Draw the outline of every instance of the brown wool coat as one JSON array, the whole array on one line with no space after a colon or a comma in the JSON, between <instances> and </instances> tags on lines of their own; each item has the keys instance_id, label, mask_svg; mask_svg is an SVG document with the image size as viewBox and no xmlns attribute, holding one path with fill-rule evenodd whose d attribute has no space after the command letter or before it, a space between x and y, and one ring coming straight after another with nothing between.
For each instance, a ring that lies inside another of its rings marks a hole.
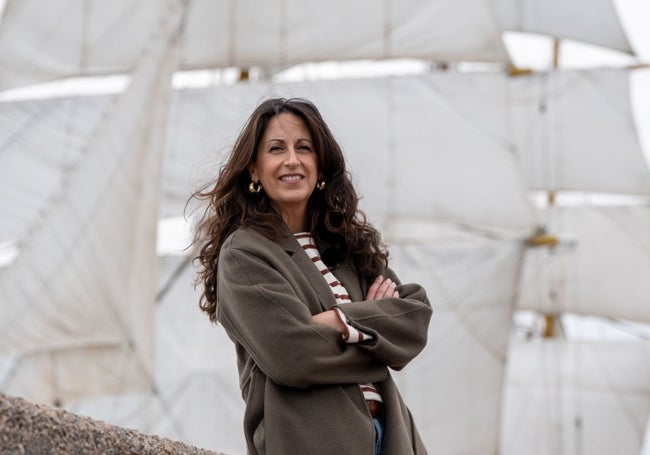
<instances>
[{"instance_id":1,"label":"brown wool coat","mask_svg":"<svg viewBox=\"0 0 650 455\"><path fill-rule=\"evenodd\" d=\"M220 253L218 272L218 319L236 346L241 390L245 402L244 429L249 454L283 455L288 454L370 455L374 453L374 427L358 384L372 382L381 390L385 411L385 432L382 455L426 454L425 449L411 416L387 369L401 369L423 349L426 343L428 326L432 311L423 288L414 284L401 284L389 268L384 275L398 283L399 298L363 301L370 283L361 281L351 264L345 263L333 271L348 291L352 302L340 306L354 326L375 336L375 340L361 344L345 344L337 331L327 326L313 323L311 316L337 306L328 284L290 233L276 243L251 230L239 229L226 240Z\"/></svg>"}]
</instances>

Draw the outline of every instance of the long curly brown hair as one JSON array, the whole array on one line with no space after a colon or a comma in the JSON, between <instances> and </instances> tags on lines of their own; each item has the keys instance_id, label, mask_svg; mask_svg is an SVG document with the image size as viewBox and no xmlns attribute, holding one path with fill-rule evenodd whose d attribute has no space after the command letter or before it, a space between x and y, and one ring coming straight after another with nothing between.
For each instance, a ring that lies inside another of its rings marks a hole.
<instances>
[{"instance_id":1,"label":"long curly brown hair","mask_svg":"<svg viewBox=\"0 0 650 455\"><path fill-rule=\"evenodd\" d=\"M313 191L307 206L307 228L317 241L322 241L333 247L328 252L335 262L350 259L362 276L371 280L387 266L388 253L378 231L368 222L364 214L358 208L358 197L347 171L342 151L315 105L308 100L296 98L289 99L275 98L262 102L251 115L238 137L225 165L221 166L217 181L204 186L191 196L208 204L195 226L193 244L198 250L198 255L193 259L200 264L196 277L196 286L204 285L199 304L200 308L207 313L213 322L217 322L217 274L219 253L226 238L240 227L252 228L273 241L281 237L287 232L281 215L263 191L258 194L250 194L249 187L251 181L249 171L256 159L259 144L270 120L281 113L290 113L302 118L311 134L318 161L318 168L326 183L324 191Z\"/></svg>"}]
</instances>

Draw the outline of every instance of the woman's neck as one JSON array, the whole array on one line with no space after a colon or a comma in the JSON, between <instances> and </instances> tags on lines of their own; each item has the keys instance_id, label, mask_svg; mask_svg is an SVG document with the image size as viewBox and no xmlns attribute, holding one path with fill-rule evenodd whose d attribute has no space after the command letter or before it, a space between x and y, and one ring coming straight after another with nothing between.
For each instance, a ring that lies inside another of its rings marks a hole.
<instances>
[{"instance_id":1,"label":"woman's neck","mask_svg":"<svg viewBox=\"0 0 650 455\"><path fill-rule=\"evenodd\" d=\"M292 233L297 233L304 232L306 231L305 222L294 221L283 217L283 218L289 229Z\"/></svg>"},{"instance_id":2,"label":"woman's neck","mask_svg":"<svg viewBox=\"0 0 650 455\"><path fill-rule=\"evenodd\" d=\"M292 233L305 232L306 230L306 212L303 210L294 212L284 211L281 212L282 218L287 226Z\"/></svg>"}]
</instances>

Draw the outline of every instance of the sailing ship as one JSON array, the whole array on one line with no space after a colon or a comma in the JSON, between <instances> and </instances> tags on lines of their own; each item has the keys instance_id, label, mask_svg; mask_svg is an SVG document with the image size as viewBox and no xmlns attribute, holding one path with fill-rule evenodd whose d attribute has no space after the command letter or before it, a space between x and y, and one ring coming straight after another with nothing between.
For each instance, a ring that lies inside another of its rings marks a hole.
<instances>
[{"instance_id":1,"label":"sailing ship","mask_svg":"<svg viewBox=\"0 0 650 455\"><path fill-rule=\"evenodd\" d=\"M183 243L166 248L163 239L197 209L186 201L194 189L215 176L248 113L266 96L299 96L314 100L342 144L369 219L379 227L390 247L392 265L403 279L424 284L435 310L427 349L396 377L431 452L446 454L640 454L650 414L650 236L650 174L636 129L629 80L648 73L627 37L612 0L592 0L587 16L581 2L484 0L330 1L157 0L128 1L6 0L0 23L0 252L0 391L230 454L245 453L241 425L243 410L232 347L223 330L210 324L197 308L198 296L192 285L191 253ZM121 75L115 93L20 99L20 87L57 79ZM567 69L562 57L566 38L612 49L623 64L607 68ZM530 71L516 60L515 43L531 34L549 35L556 62ZM583 336L585 325L599 332L595 338ZM322 76L335 67L336 78Z\"/></svg>"}]
</instances>

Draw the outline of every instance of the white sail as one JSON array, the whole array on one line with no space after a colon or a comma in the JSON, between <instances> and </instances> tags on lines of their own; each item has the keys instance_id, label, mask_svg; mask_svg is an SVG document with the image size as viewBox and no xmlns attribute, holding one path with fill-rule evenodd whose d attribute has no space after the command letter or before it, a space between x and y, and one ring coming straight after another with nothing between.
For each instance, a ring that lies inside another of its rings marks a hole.
<instances>
[{"instance_id":1,"label":"white sail","mask_svg":"<svg viewBox=\"0 0 650 455\"><path fill-rule=\"evenodd\" d=\"M490 20L490 5L483 0L465 0L461 2L449 0L426 1L418 0L376 2L372 0L364 0L351 3L340 0L319 1L315 0L275 0L262 4L249 0L235 2L199 0L193 8L188 28L187 43L183 51L183 65L187 67L270 65L283 65L309 61L411 57L448 61L467 60L508 62L497 24Z\"/></svg>"},{"instance_id":2,"label":"white sail","mask_svg":"<svg viewBox=\"0 0 650 455\"><path fill-rule=\"evenodd\" d=\"M0 276L0 353L19 356L5 382L12 393L28 396L33 382L40 378L43 388L37 398L50 397L56 402L70 400L105 386L104 392L117 393L132 385L151 386L153 326L153 304L156 276L154 264L163 131L166 125L170 78L175 67L183 6L172 0L166 5L176 13L163 18L133 75L129 89L117 99L100 127L87 144L82 159L69 169L58 192L22 238L18 257ZM127 373L118 374L121 366Z\"/></svg>"},{"instance_id":3,"label":"white sail","mask_svg":"<svg viewBox=\"0 0 650 455\"><path fill-rule=\"evenodd\" d=\"M558 38L566 38L585 42L628 53L633 53L616 11L614 0L493 0L496 14L502 27L506 30L542 34Z\"/></svg>"},{"instance_id":4,"label":"white sail","mask_svg":"<svg viewBox=\"0 0 650 455\"><path fill-rule=\"evenodd\" d=\"M645 427L650 413L650 346L646 341L572 342L564 340L534 340L513 343L509 352L507 384L504 400L504 414L500 454L517 455L524 453L532 455L565 454L616 455L638 455L643 441Z\"/></svg>"},{"instance_id":5,"label":"white sail","mask_svg":"<svg viewBox=\"0 0 650 455\"><path fill-rule=\"evenodd\" d=\"M434 2L422 0L390 0L379 2L372 0L352 2L341 0L279 0L267 1L198 0L190 2L181 57L181 69L255 65L275 67L310 61L410 57L449 61L463 60L509 62L499 27L492 19L489 3L484 0L438 0ZM7 0L0 33L0 59L2 67L0 90L67 76L129 72L136 62L139 49L146 43L159 15L166 12L166 6L156 0L97 0L84 2L82 7L76 0Z\"/></svg>"},{"instance_id":6,"label":"white sail","mask_svg":"<svg viewBox=\"0 0 650 455\"><path fill-rule=\"evenodd\" d=\"M108 341L104 343L96 339L90 342L80 339L79 348L50 349L44 344L42 352L31 352L20 354L2 370L1 391L8 395L24 397L34 402L58 405L93 396L122 393L132 390L140 390L151 386L150 372L146 370L139 356L134 353L133 348L122 340ZM145 338L141 335L135 342L142 344ZM151 333L143 334L151 338Z\"/></svg>"},{"instance_id":7,"label":"white sail","mask_svg":"<svg viewBox=\"0 0 650 455\"><path fill-rule=\"evenodd\" d=\"M514 242L494 240L458 233L453 238L431 238L428 244L422 241L403 244L395 238L391 251L393 266L404 280L419 282L426 288L434 310L434 323L431 324L427 349L398 376L398 385L416 420L420 432L429 450L444 454L463 453L480 454L497 453L501 399L509 329L511 325L516 286L522 255L522 245Z\"/></svg>"},{"instance_id":8,"label":"white sail","mask_svg":"<svg viewBox=\"0 0 650 455\"><path fill-rule=\"evenodd\" d=\"M511 103L513 126L513 135L520 151L520 160L530 190L563 190L646 195L650 195L650 173L639 142L630 100L629 71L620 69L553 72L513 79Z\"/></svg>"},{"instance_id":9,"label":"white sail","mask_svg":"<svg viewBox=\"0 0 650 455\"><path fill-rule=\"evenodd\" d=\"M33 224L39 213L44 212L61 187L65 173L76 166L85 155L87 144L106 116L107 110L113 101L112 97L67 97L63 98L8 102L0 102L0 179L3 183L0 187L0 243L20 241L25 234L27 226Z\"/></svg>"},{"instance_id":10,"label":"white sail","mask_svg":"<svg viewBox=\"0 0 650 455\"><path fill-rule=\"evenodd\" d=\"M650 322L650 308L648 304L650 267L650 211L647 206L614 207L554 207L547 214L550 232L559 236L561 242L557 247L532 249L527 252L518 307L548 313L568 312Z\"/></svg>"}]
</instances>

